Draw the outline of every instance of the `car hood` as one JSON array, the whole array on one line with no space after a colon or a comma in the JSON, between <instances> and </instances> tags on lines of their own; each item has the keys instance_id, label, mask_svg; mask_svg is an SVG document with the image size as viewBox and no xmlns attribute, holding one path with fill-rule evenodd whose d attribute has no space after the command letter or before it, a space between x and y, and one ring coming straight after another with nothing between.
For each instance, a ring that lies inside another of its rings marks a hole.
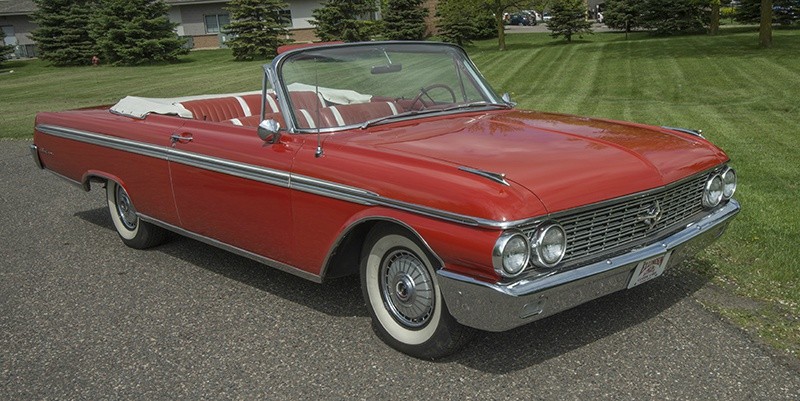
<instances>
[{"instance_id":1,"label":"car hood","mask_svg":"<svg viewBox=\"0 0 800 401\"><path fill-rule=\"evenodd\" d=\"M536 196L550 213L656 188L711 168L727 160L727 156L718 148L701 137L651 126L558 114L521 111L501 111L477 115L472 113L425 120L409 125L380 129L363 139L381 150L433 159L451 164L456 168L465 167L505 175L506 180L524 187Z\"/></svg>"}]
</instances>

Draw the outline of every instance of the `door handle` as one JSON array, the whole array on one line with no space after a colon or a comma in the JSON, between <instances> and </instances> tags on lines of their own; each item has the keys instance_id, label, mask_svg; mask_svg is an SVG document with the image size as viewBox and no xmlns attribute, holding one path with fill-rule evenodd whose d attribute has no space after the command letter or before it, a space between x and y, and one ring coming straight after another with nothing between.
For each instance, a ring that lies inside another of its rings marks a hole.
<instances>
[{"instance_id":1,"label":"door handle","mask_svg":"<svg viewBox=\"0 0 800 401\"><path fill-rule=\"evenodd\" d=\"M181 134L172 134L170 138L171 138L171 144L174 146L177 142L183 143L187 143L191 141L192 141L193 137L190 133L183 133Z\"/></svg>"}]
</instances>

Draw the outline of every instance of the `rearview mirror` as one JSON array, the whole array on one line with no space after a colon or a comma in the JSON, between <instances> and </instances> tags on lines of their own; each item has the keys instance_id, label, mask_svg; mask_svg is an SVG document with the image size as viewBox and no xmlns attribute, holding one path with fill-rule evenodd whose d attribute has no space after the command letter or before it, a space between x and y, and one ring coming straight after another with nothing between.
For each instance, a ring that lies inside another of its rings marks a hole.
<instances>
[{"instance_id":1,"label":"rearview mirror","mask_svg":"<svg viewBox=\"0 0 800 401\"><path fill-rule=\"evenodd\" d=\"M371 69L371 74L381 74L398 72L402 70L402 64L389 64L385 65L373 66Z\"/></svg>"},{"instance_id":2,"label":"rearview mirror","mask_svg":"<svg viewBox=\"0 0 800 401\"><path fill-rule=\"evenodd\" d=\"M271 119L260 121L257 132L259 137L264 141L270 144L277 143L280 137L280 125L277 120Z\"/></svg>"}]
</instances>

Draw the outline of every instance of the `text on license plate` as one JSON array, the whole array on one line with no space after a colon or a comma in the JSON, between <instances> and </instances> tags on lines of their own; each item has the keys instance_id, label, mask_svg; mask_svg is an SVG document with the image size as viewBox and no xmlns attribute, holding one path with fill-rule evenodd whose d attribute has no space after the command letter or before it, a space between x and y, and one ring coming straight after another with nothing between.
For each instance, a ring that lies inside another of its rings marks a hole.
<instances>
[{"instance_id":1,"label":"text on license plate","mask_svg":"<svg viewBox=\"0 0 800 401\"><path fill-rule=\"evenodd\" d=\"M663 273L670 255L670 253L666 253L641 262L640 262L635 269L627 288L631 288L658 277Z\"/></svg>"}]
</instances>

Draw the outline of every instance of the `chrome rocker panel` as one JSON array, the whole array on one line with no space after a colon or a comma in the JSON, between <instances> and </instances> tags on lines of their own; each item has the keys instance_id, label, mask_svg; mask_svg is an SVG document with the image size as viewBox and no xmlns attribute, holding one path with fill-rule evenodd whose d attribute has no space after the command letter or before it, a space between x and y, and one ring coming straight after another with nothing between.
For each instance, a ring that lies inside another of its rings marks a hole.
<instances>
[{"instance_id":1,"label":"chrome rocker panel","mask_svg":"<svg viewBox=\"0 0 800 401\"><path fill-rule=\"evenodd\" d=\"M437 278L449 311L459 323L482 330L498 332L508 330L543 318L574 307L589 301L626 288L638 263L672 250L666 269L674 266L711 244L723 233L729 222L740 210L739 203L732 199L727 204L680 231L660 241L615 257L558 274L537 279L522 279L509 283L487 283L442 269L437 272Z\"/></svg>"}]
</instances>

